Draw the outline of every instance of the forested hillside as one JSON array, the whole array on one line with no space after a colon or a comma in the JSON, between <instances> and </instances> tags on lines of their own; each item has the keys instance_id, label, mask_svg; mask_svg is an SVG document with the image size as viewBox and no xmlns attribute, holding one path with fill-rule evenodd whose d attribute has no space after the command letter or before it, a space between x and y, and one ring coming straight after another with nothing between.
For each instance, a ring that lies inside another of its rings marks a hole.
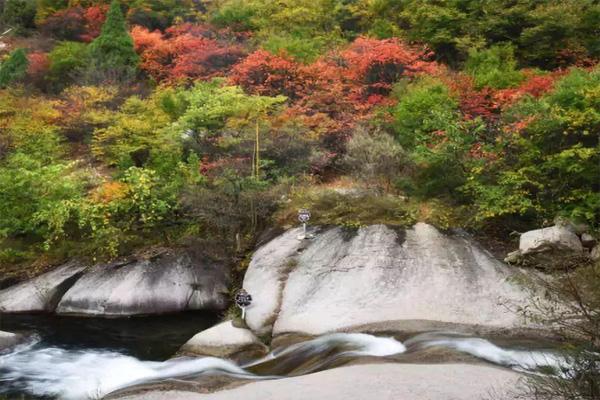
<instances>
[{"instance_id":1,"label":"forested hillside","mask_svg":"<svg viewBox=\"0 0 600 400\"><path fill-rule=\"evenodd\" d=\"M353 226L370 223L408 224L421 219L443 228L458 226L502 235L548 224L558 215L599 227L600 215L600 6L599 0L231 0L124 0L120 1L66 0L5 0L0 6L0 171L0 263L8 276L37 270L74 256L105 260L151 246L199 241L218 255L244 255L262 229L276 223L292 223L297 207L311 207L316 222Z\"/></svg>"}]
</instances>

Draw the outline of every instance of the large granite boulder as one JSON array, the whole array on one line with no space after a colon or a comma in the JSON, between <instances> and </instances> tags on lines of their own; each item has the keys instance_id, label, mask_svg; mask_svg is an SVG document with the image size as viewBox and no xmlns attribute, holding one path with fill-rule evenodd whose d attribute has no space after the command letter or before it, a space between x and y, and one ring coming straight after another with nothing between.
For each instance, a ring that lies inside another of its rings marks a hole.
<instances>
[{"instance_id":1,"label":"large granite boulder","mask_svg":"<svg viewBox=\"0 0 600 400\"><path fill-rule=\"evenodd\" d=\"M244 351L266 353L268 349L249 329L234 326L231 320L228 320L212 327L197 334L186 343L182 347L178 353L183 354L204 355L218 357L230 357L234 354Z\"/></svg>"},{"instance_id":2,"label":"large granite boulder","mask_svg":"<svg viewBox=\"0 0 600 400\"><path fill-rule=\"evenodd\" d=\"M272 331L274 335L292 332L315 334L348 329L357 326L394 321L415 321L434 321L444 323L479 325L494 327L514 327L523 326L520 317L508 309L507 304L525 305L529 296L513 279L520 271L498 261L463 234L448 235L425 223L418 223L409 230L393 229L383 225L363 227L354 232L340 227L317 230L313 239L298 240L299 229L290 230L257 250L250 264L244 280L244 287L254 298L253 304L247 309L246 321L249 327L260 334Z\"/></svg>"},{"instance_id":3,"label":"large granite boulder","mask_svg":"<svg viewBox=\"0 0 600 400\"><path fill-rule=\"evenodd\" d=\"M583 247L581 241L577 235L571 230L564 226L558 225L530 231L524 233L520 236L519 251L523 254L537 253L554 250L559 250L577 252L583 252Z\"/></svg>"},{"instance_id":4,"label":"large granite boulder","mask_svg":"<svg viewBox=\"0 0 600 400\"><path fill-rule=\"evenodd\" d=\"M89 270L64 294L55 311L60 314L94 315L103 316L122 316L169 313L190 310L212 309L217 310L225 308L227 304L227 287L228 271L224 266L191 251L181 250L168 250L150 259L136 259L124 262L96 265Z\"/></svg>"},{"instance_id":5,"label":"large granite boulder","mask_svg":"<svg viewBox=\"0 0 600 400\"><path fill-rule=\"evenodd\" d=\"M211 393L199 393L176 390L152 391L129 395L117 396L120 400L228 400L233 399L256 400L304 400L308 399L347 400L363 400L367 399L388 400L414 399L425 400L466 400L499 399L506 400L523 399L523 393L519 392L522 376L516 372L485 365L451 364L363 364L330 369L311 374L283 379L262 380Z\"/></svg>"},{"instance_id":6,"label":"large granite boulder","mask_svg":"<svg viewBox=\"0 0 600 400\"><path fill-rule=\"evenodd\" d=\"M71 262L49 272L32 279L0 291L0 312L7 313L48 312L53 312L62 296L81 275L88 266L75 262Z\"/></svg>"}]
</instances>

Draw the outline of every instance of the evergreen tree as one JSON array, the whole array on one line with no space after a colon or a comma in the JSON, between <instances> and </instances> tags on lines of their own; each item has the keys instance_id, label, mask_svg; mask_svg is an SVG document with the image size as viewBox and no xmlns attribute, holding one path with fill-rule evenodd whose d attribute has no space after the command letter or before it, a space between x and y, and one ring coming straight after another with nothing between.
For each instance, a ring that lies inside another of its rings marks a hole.
<instances>
[{"instance_id":1,"label":"evergreen tree","mask_svg":"<svg viewBox=\"0 0 600 400\"><path fill-rule=\"evenodd\" d=\"M4 88L13 81L23 78L26 73L28 65L28 60L24 49L17 49L11 53L7 60L0 64L0 88Z\"/></svg>"},{"instance_id":2,"label":"evergreen tree","mask_svg":"<svg viewBox=\"0 0 600 400\"><path fill-rule=\"evenodd\" d=\"M127 29L125 20L118 0L113 0L101 31L101 35L90 44L89 53L92 63L94 67L103 70L109 70L136 69L139 59L134 49L133 41Z\"/></svg>"}]
</instances>

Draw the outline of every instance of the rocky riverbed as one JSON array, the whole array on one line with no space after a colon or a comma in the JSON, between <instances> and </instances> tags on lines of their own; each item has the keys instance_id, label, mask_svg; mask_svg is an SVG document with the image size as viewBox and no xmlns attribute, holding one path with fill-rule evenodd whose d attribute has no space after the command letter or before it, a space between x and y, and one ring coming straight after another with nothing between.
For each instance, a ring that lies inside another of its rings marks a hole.
<instances>
[{"instance_id":1,"label":"rocky riverbed","mask_svg":"<svg viewBox=\"0 0 600 400\"><path fill-rule=\"evenodd\" d=\"M115 379L106 371L86 372L99 383L72 391L42 393L64 399L88 398L90 392L132 399L215 399L231 397L293 399L309 398L392 399L411 397L423 399L478 399L493 389L507 398L523 374L543 367L563 365L553 343L541 340L548 335L516 314L513 308L527 306L537 276L497 260L466 233L459 231L442 232L432 226L421 222L408 229L377 225L351 229L343 227L312 227L304 238L300 229L289 230L255 250L242 285L254 297L244 320L228 320L189 337L170 361L150 362L115 353L95 353L98 368L116 368L124 374ZM188 310L223 310L227 304L228 272L223 266L200 256L198 252L184 249L164 252L149 258L124 260L112 264L89 266L71 263L39 277L0 292L0 311L16 313L38 311L68 315L111 317L170 313ZM72 353L64 349L49 351L38 344L21 352L19 357L9 352L2 361L8 366L20 365L11 372L27 383L30 364L56 357L57 364L67 360L74 365L85 360L86 352ZM44 387L44 382L35 382L32 387ZM58 377L50 376L49 381L62 380Z\"/></svg>"}]
</instances>

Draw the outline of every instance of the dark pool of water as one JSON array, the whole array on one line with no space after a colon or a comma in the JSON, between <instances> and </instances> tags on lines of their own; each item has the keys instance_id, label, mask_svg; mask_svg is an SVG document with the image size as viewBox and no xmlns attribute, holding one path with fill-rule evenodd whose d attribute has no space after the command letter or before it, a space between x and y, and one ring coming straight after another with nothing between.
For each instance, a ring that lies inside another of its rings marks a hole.
<instances>
[{"instance_id":1,"label":"dark pool of water","mask_svg":"<svg viewBox=\"0 0 600 400\"><path fill-rule=\"evenodd\" d=\"M102 349L113 350L130 355L142 360L162 361L172 357L183 344L197 333L212 326L218 322L219 318L217 314L208 312L188 312L176 314L157 316L118 318L92 318L59 316L46 314L26 315L0 315L0 330L11 332L33 333L39 335L45 345L64 348L81 349Z\"/></svg>"}]
</instances>

